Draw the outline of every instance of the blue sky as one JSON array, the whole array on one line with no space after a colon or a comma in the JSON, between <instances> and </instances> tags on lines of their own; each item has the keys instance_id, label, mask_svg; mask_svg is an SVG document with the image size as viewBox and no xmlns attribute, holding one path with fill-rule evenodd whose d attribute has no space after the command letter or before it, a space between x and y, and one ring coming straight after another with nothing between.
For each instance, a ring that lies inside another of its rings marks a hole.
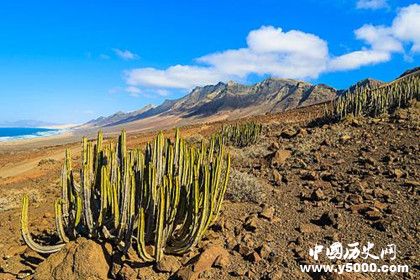
<instances>
[{"instance_id":1,"label":"blue sky","mask_svg":"<svg viewBox=\"0 0 420 280\"><path fill-rule=\"evenodd\" d=\"M278 1L274 0L246 1L231 0L195 1L29 1L2 1L0 10L0 122L30 119L60 123L79 123L103 115L138 109L149 103L159 104L166 98L172 99L185 95L193 86L230 80L248 83L256 82L268 76L303 79L315 83L325 83L338 88L344 88L366 76L390 81L406 69L420 65L420 6L417 1L369 0L337 0Z\"/></svg>"}]
</instances>

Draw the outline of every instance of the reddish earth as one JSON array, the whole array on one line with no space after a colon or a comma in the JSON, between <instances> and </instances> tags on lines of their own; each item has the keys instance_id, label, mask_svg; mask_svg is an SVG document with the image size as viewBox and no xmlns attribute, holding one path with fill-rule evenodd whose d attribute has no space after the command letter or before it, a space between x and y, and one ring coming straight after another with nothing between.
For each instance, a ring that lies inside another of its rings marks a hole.
<instances>
[{"instance_id":1,"label":"reddish earth","mask_svg":"<svg viewBox=\"0 0 420 280\"><path fill-rule=\"evenodd\" d=\"M104 279L104 270L110 278L127 279L255 279L420 279L418 261L419 255L420 117L418 103L408 110L401 110L393 116L375 119L357 119L335 124L317 124L314 120L322 114L322 106L314 106L279 114L248 118L241 121L253 120L264 124L263 135L257 144L241 149L229 148L232 158L232 174L220 219L209 231L198 247L184 257L167 257L158 266L140 264L134 252L125 257L111 258L112 249L82 239L67 246L67 255L74 255L73 261L66 261L70 267L54 268L53 258L63 261L59 255L44 261L47 256L40 256L26 247L20 236L20 201L22 193L29 193L31 198L30 213L30 227L35 237L50 241L55 240L53 202L59 194L59 177L65 148L70 148L77 163L81 146L77 143L60 145L60 140L50 144L0 146L0 279L32 278L43 279L50 277L57 279ZM389 244L395 244L397 249L396 260L364 260L360 258L352 262L374 262L379 265L409 265L410 273L349 273L339 276L335 274L301 272L300 265L320 263L328 264L348 262L327 259L323 253L317 262L308 253L316 244L328 245L338 240L344 245L358 241L361 247L371 241L375 246L371 252L377 255ZM193 141L199 141L219 129L222 122L188 126L181 129L183 136ZM154 133L129 133L129 148L144 144L153 137ZM82 260L86 253L86 259L99 259L104 261L92 263L88 270Z\"/></svg>"}]
</instances>

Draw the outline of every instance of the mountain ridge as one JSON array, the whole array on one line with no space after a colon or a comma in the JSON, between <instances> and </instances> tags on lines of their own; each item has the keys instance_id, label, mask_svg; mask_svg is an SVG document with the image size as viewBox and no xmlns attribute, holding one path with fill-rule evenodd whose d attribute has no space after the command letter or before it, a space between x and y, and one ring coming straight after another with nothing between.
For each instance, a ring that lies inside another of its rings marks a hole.
<instances>
[{"instance_id":1,"label":"mountain ridge","mask_svg":"<svg viewBox=\"0 0 420 280\"><path fill-rule=\"evenodd\" d=\"M386 83L372 78L367 78L359 81L347 89L336 89L326 84L312 84L308 82L298 80L282 78L270 78L251 85L245 85L232 81L222 82L212 85L198 86L193 89L186 95L177 99L167 99L161 104L157 106L146 106L139 110L127 113L119 112L107 117L102 117L88 122L83 125L86 127L110 127L130 123L149 118L160 116L164 117L175 116L181 119L205 119L215 115L221 114L232 115L237 117L261 114L282 112L297 108L304 107L321 103L331 100L338 96L355 90L359 88L376 88ZM405 71L404 74L419 71L415 68L410 70Z\"/></svg>"}]
</instances>

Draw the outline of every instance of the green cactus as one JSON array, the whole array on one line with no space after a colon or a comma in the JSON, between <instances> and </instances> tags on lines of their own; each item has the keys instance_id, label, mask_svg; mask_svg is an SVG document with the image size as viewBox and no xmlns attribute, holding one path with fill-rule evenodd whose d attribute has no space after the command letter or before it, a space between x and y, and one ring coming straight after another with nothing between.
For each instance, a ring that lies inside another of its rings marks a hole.
<instances>
[{"instance_id":1,"label":"green cactus","mask_svg":"<svg viewBox=\"0 0 420 280\"><path fill-rule=\"evenodd\" d=\"M223 126L220 133L224 144L231 145L238 147L243 147L254 144L257 142L261 135L262 129L262 125L254 122L247 123L230 125Z\"/></svg>"},{"instance_id":2,"label":"green cactus","mask_svg":"<svg viewBox=\"0 0 420 280\"><path fill-rule=\"evenodd\" d=\"M359 88L357 85L353 92L348 92L333 100L331 104L331 110L324 110L324 118L336 120L341 120L349 116L368 116L375 117L387 113L392 113L397 109L407 107L413 99L420 100L420 76L417 72L403 77L395 81L373 89L368 88Z\"/></svg>"},{"instance_id":3,"label":"green cactus","mask_svg":"<svg viewBox=\"0 0 420 280\"><path fill-rule=\"evenodd\" d=\"M122 131L117 144L110 143L104 146L102 132L98 133L96 145L84 138L82 144L82 163L80 173L80 185L74 180L70 152L66 151L61 179L62 195L55 203L57 233L62 243L52 246L38 245L31 237L28 227L28 208L29 200L26 194L23 199L21 226L23 238L29 247L41 253L52 253L58 251L68 242L82 235L100 242L107 240L124 253L132 246L137 249L139 256L146 262L159 261L164 254L183 254L196 245L211 224L217 219L228 183L230 164L230 158L221 144L221 137L213 137L208 147L203 143L199 149L187 144L181 137L177 129L174 142L165 138L160 132L152 143L147 144L144 153L139 149L128 150L126 144L126 132Z\"/></svg>"}]
</instances>

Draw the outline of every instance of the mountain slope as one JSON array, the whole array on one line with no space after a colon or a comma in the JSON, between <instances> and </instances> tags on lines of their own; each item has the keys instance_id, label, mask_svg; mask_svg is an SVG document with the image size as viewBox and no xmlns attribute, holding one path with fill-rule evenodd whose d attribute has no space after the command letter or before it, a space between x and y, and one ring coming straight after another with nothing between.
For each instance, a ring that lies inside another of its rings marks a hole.
<instances>
[{"instance_id":1,"label":"mountain slope","mask_svg":"<svg viewBox=\"0 0 420 280\"><path fill-rule=\"evenodd\" d=\"M92 126L99 127L108 126L130 118L131 117L140 115L147 111L151 110L151 109L155 108L155 105L150 104L138 110L126 113L120 111L110 116L106 117L102 116L96 119L90 121L84 124L83 126Z\"/></svg>"},{"instance_id":2,"label":"mountain slope","mask_svg":"<svg viewBox=\"0 0 420 280\"><path fill-rule=\"evenodd\" d=\"M177 116L183 118L205 118L217 114L235 115L236 117L260 114L280 112L296 108L315 104L327 101L332 99L337 95L338 91L333 88L326 85L313 85L306 82L289 79L278 79L270 78L253 85L243 85L235 82L219 83L215 85L194 88L188 95L176 100L167 100L157 107L149 108L144 108L139 111L127 114L120 112L105 118L99 118L86 123L87 126L113 126L131 122L159 115L166 116Z\"/></svg>"},{"instance_id":3,"label":"mountain slope","mask_svg":"<svg viewBox=\"0 0 420 280\"><path fill-rule=\"evenodd\" d=\"M109 127L129 124L134 127L149 127L153 124L159 126L156 122L169 122L173 125L193 123L199 120L203 122L215 120L240 118L248 116L282 112L297 108L313 105L331 100L340 95L355 91L358 88L375 88L385 84L384 82L370 78L362 80L344 90L338 90L324 84L313 85L307 82L290 79L269 78L253 85L244 85L230 81L226 83L219 82L218 84L194 88L189 94L181 98L173 100L165 100L159 107L147 106L140 110L129 113L120 112L106 118L102 117L86 123L84 127ZM415 68L405 72L404 74L415 72L419 69Z\"/></svg>"}]
</instances>

